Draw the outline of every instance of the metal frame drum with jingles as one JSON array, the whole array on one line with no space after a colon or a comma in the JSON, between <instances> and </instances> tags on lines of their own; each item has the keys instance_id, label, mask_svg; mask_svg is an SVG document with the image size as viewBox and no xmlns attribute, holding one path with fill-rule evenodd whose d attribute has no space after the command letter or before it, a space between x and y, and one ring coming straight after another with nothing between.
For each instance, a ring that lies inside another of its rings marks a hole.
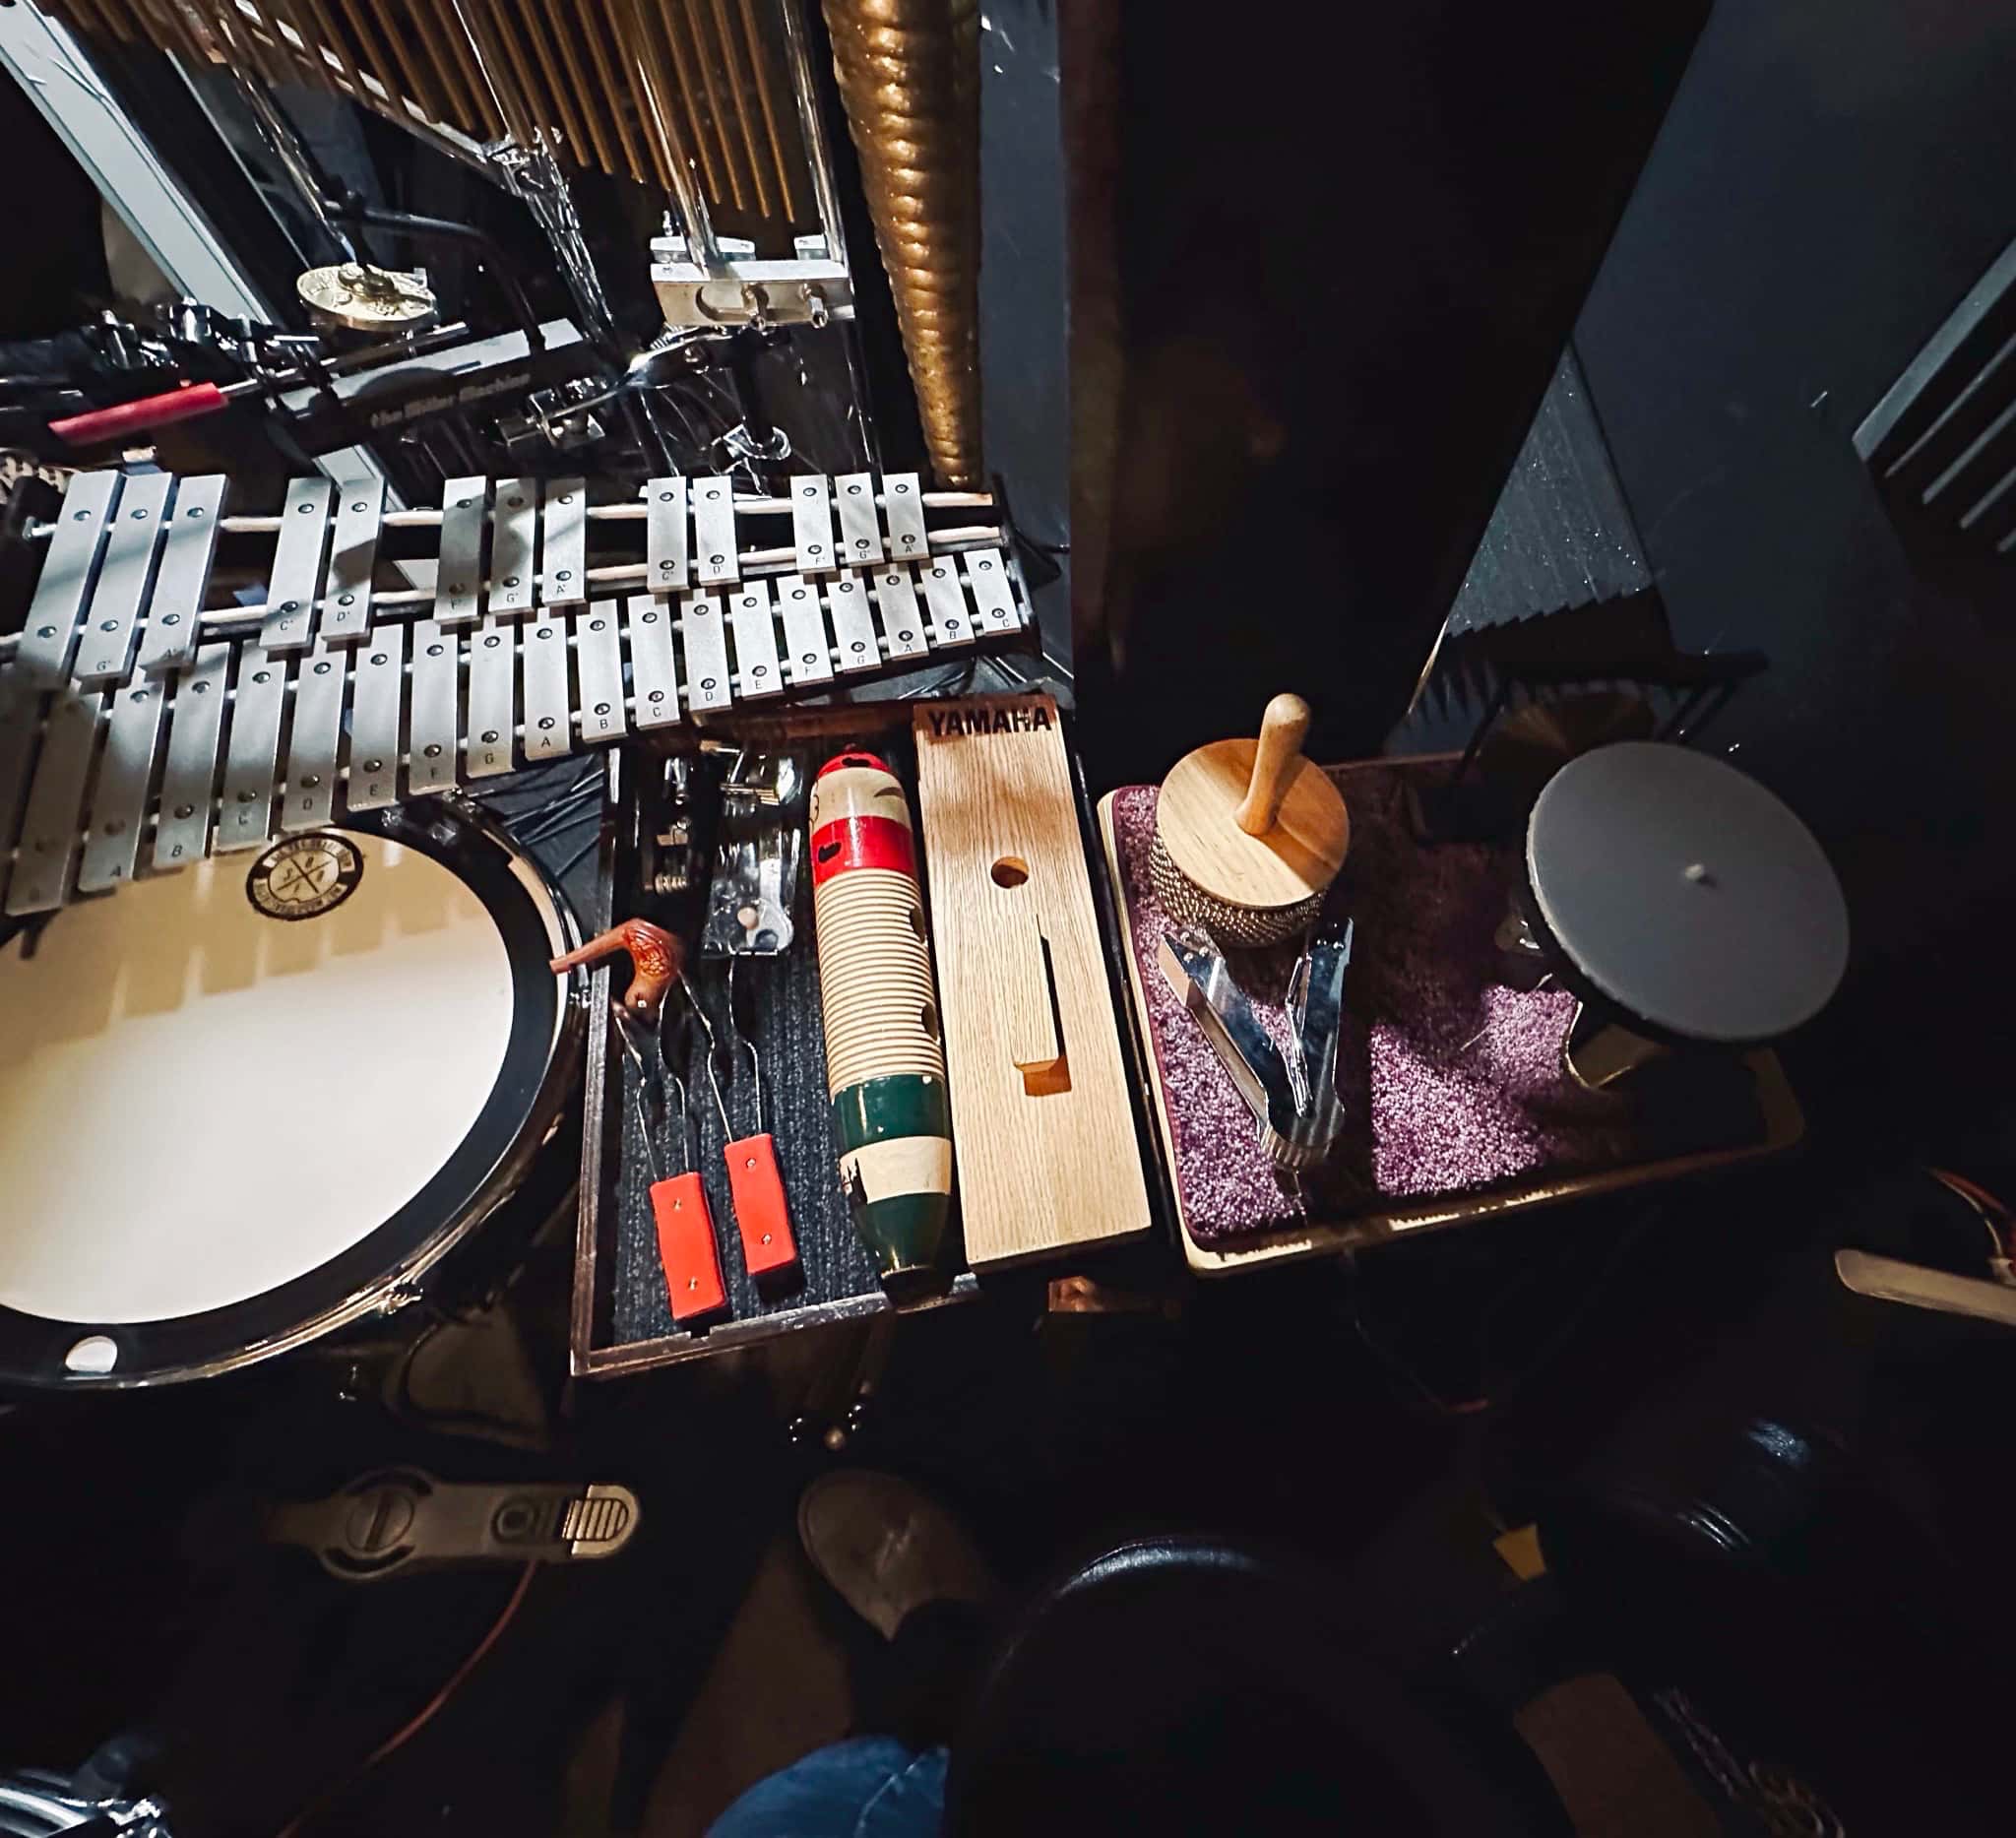
<instances>
[{"instance_id":1,"label":"metal frame drum with jingles","mask_svg":"<svg viewBox=\"0 0 2016 1838\"><path fill-rule=\"evenodd\" d=\"M450 798L361 814L247 858L222 857L0 931L0 1028L9 1062L0 1079L0 1165L13 1170L0 1210L0 1390L130 1389L227 1373L463 1284L477 1261L505 1260L526 1241L499 1219L544 1151L571 1153L558 1131L581 1063L585 979L554 980L545 961L580 942L576 919L535 859L475 805ZM105 1230L116 1198L128 1223Z\"/></svg>"}]
</instances>

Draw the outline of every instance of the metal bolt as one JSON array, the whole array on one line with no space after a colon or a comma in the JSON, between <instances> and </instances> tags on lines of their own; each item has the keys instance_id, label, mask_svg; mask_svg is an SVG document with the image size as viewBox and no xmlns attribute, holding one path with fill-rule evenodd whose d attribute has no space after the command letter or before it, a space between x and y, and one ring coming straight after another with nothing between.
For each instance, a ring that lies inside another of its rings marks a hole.
<instances>
[{"instance_id":1,"label":"metal bolt","mask_svg":"<svg viewBox=\"0 0 2016 1838\"><path fill-rule=\"evenodd\" d=\"M355 596L347 593L339 597L339 606L347 606L353 603Z\"/></svg>"},{"instance_id":2,"label":"metal bolt","mask_svg":"<svg viewBox=\"0 0 2016 1838\"><path fill-rule=\"evenodd\" d=\"M656 623L658 616L657 611L646 611L641 618L641 622L645 624Z\"/></svg>"},{"instance_id":3,"label":"metal bolt","mask_svg":"<svg viewBox=\"0 0 2016 1838\"><path fill-rule=\"evenodd\" d=\"M556 571L555 578L557 581L564 582L572 579L572 574L570 570L563 569Z\"/></svg>"},{"instance_id":4,"label":"metal bolt","mask_svg":"<svg viewBox=\"0 0 2016 1838\"><path fill-rule=\"evenodd\" d=\"M554 719L550 716L540 717L538 724L541 730L549 730L554 725Z\"/></svg>"},{"instance_id":5,"label":"metal bolt","mask_svg":"<svg viewBox=\"0 0 2016 1838\"><path fill-rule=\"evenodd\" d=\"M913 637L913 632L907 629L899 632L899 638L900 642L908 643L912 641Z\"/></svg>"},{"instance_id":6,"label":"metal bolt","mask_svg":"<svg viewBox=\"0 0 2016 1838\"><path fill-rule=\"evenodd\" d=\"M238 792L236 801L242 805L249 804L256 801L258 794L254 790L246 789Z\"/></svg>"},{"instance_id":7,"label":"metal bolt","mask_svg":"<svg viewBox=\"0 0 2016 1838\"><path fill-rule=\"evenodd\" d=\"M132 704L144 704L148 698L148 693L145 689L132 691L129 699Z\"/></svg>"},{"instance_id":8,"label":"metal bolt","mask_svg":"<svg viewBox=\"0 0 2016 1838\"><path fill-rule=\"evenodd\" d=\"M496 648L501 642L499 634L489 634L484 637L483 642L485 648Z\"/></svg>"},{"instance_id":9,"label":"metal bolt","mask_svg":"<svg viewBox=\"0 0 2016 1838\"><path fill-rule=\"evenodd\" d=\"M660 494L660 501L668 503L673 501L675 494L670 491L664 491Z\"/></svg>"},{"instance_id":10,"label":"metal bolt","mask_svg":"<svg viewBox=\"0 0 2016 1838\"><path fill-rule=\"evenodd\" d=\"M717 680L711 676L702 680L701 686L703 690L711 692L717 687Z\"/></svg>"},{"instance_id":11,"label":"metal bolt","mask_svg":"<svg viewBox=\"0 0 2016 1838\"><path fill-rule=\"evenodd\" d=\"M211 684L206 680L199 679L191 685L194 693L201 694L207 693Z\"/></svg>"},{"instance_id":12,"label":"metal bolt","mask_svg":"<svg viewBox=\"0 0 2016 1838\"><path fill-rule=\"evenodd\" d=\"M146 520L149 514L145 508L137 508L132 513L133 519L137 521L142 521Z\"/></svg>"},{"instance_id":13,"label":"metal bolt","mask_svg":"<svg viewBox=\"0 0 2016 1838\"><path fill-rule=\"evenodd\" d=\"M350 507L351 511L355 514L363 514L367 508L367 501L359 500L353 502Z\"/></svg>"},{"instance_id":14,"label":"metal bolt","mask_svg":"<svg viewBox=\"0 0 2016 1838\"><path fill-rule=\"evenodd\" d=\"M56 627L52 625L46 625L37 629L37 636L42 639L50 639L56 635Z\"/></svg>"},{"instance_id":15,"label":"metal bolt","mask_svg":"<svg viewBox=\"0 0 2016 1838\"><path fill-rule=\"evenodd\" d=\"M387 662L387 654L379 653L372 656L369 662L375 666L383 666Z\"/></svg>"},{"instance_id":16,"label":"metal bolt","mask_svg":"<svg viewBox=\"0 0 2016 1838\"><path fill-rule=\"evenodd\" d=\"M302 788L308 790L316 789L321 783L320 776L311 774L303 777L300 782Z\"/></svg>"},{"instance_id":17,"label":"metal bolt","mask_svg":"<svg viewBox=\"0 0 2016 1838\"><path fill-rule=\"evenodd\" d=\"M263 669L254 672L253 680L256 685L263 685L271 680L271 672Z\"/></svg>"},{"instance_id":18,"label":"metal bolt","mask_svg":"<svg viewBox=\"0 0 2016 1838\"><path fill-rule=\"evenodd\" d=\"M812 653L807 653L802 655L801 662L809 666L817 663L816 654Z\"/></svg>"},{"instance_id":19,"label":"metal bolt","mask_svg":"<svg viewBox=\"0 0 2016 1838\"><path fill-rule=\"evenodd\" d=\"M179 614L169 613L162 616L162 622L164 626L171 627L179 623Z\"/></svg>"},{"instance_id":20,"label":"metal bolt","mask_svg":"<svg viewBox=\"0 0 2016 1838\"><path fill-rule=\"evenodd\" d=\"M596 704L594 712L598 716L606 716L609 712L610 706L606 701Z\"/></svg>"},{"instance_id":21,"label":"metal bolt","mask_svg":"<svg viewBox=\"0 0 2016 1838\"><path fill-rule=\"evenodd\" d=\"M549 639L552 635L552 627L542 625L536 629L535 636L542 641Z\"/></svg>"},{"instance_id":22,"label":"metal bolt","mask_svg":"<svg viewBox=\"0 0 2016 1838\"><path fill-rule=\"evenodd\" d=\"M992 565L990 561L986 559L980 559L976 565L979 571L986 571L990 570Z\"/></svg>"},{"instance_id":23,"label":"metal bolt","mask_svg":"<svg viewBox=\"0 0 2016 1838\"><path fill-rule=\"evenodd\" d=\"M493 744L499 739L499 731L493 729L484 730L480 737L484 744Z\"/></svg>"},{"instance_id":24,"label":"metal bolt","mask_svg":"<svg viewBox=\"0 0 2016 1838\"><path fill-rule=\"evenodd\" d=\"M822 552L822 545L815 543L807 544L807 553L811 555L816 555Z\"/></svg>"},{"instance_id":25,"label":"metal bolt","mask_svg":"<svg viewBox=\"0 0 2016 1838\"><path fill-rule=\"evenodd\" d=\"M653 704L662 703L664 692L654 688L649 695L649 699Z\"/></svg>"},{"instance_id":26,"label":"metal bolt","mask_svg":"<svg viewBox=\"0 0 2016 1838\"><path fill-rule=\"evenodd\" d=\"M442 749L440 743L428 743L423 750L425 757L432 759L440 756Z\"/></svg>"},{"instance_id":27,"label":"metal bolt","mask_svg":"<svg viewBox=\"0 0 2016 1838\"><path fill-rule=\"evenodd\" d=\"M563 505L569 505L572 501L572 493L563 493L558 495L557 502Z\"/></svg>"},{"instance_id":28,"label":"metal bolt","mask_svg":"<svg viewBox=\"0 0 2016 1838\"><path fill-rule=\"evenodd\" d=\"M466 497L457 501L457 508L462 509L470 508L472 503L472 499Z\"/></svg>"},{"instance_id":29,"label":"metal bolt","mask_svg":"<svg viewBox=\"0 0 2016 1838\"><path fill-rule=\"evenodd\" d=\"M899 495L907 494L909 488L906 483L899 482L893 486L893 490Z\"/></svg>"},{"instance_id":30,"label":"metal bolt","mask_svg":"<svg viewBox=\"0 0 2016 1838\"><path fill-rule=\"evenodd\" d=\"M313 667L316 674L327 674L331 667L330 662L325 659L316 662Z\"/></svg>"},{"instance_id":31,"label":"metal bolt","mask_svg":"<svg viewBox=\"0 0 2016 1838\"><path fill-rule=\"evenodd\" d=\"M173 814L179 820L186 819L193 814L193 806L187 803L183 803L176 806Z\"/></svg>"},{"instance_id":32,"label":"metal bolt","mask_svg":"<svg viewBox=\"0 0 2016 1838\"><path fill-rule=\"evenodd\" d=\"M118 620L108 619L101 622L100 629L106 632L116 631L118 624Z\"/></svg>"},{"instance_id":33,"label":"metal bolt","mask_svg":"<svg viewBox=\"0 0 2016 1838\"><path fill-rule=\"evenodd\" d=\"M598 633L605 628L606 620L599 618L591 620L590 630Z\"/></svg>"},{"instance_id":34,"label":"metal bolt","mask_svg":"<svg viewBox=\"0 0 2016 1838\"><path fill-rule=\"evenodd\" d=\"M718 553L710 556L710 565L718 567L723 564L724 557Z\"/></svg>"},{"instance_id":35,"label":"metal bolt","mask_svg":"<svg viewBox=\"0 0 2016 1838\"><path fill-rule=\"evenodd\" d=\"M74 521L82 522L90 520L91 512L80 510L74 514Z\"/></svg>"},{"instance_id":36,"label":"metal bolt","mask_svg":"<svg viewBox=\"0 0 2016 1838\"><path fill-rule=\"evenodd\" d=\"M851 650L855 653L859 653L865 650L865 645L863 641L852 641Z\"/></svg>"},{"instance_id":37,"label":"metal bolt","mask_svg":"<svg viewBox=\"0 0 2016 1838\"><path fill-rule=\"evenodd\" d=\"M315 511L316 507L313 503L302 503L297 508L298 514L311 514Z\"/></svg>"},{"instance_id":38,"label":"metal bolt","mask_svg":"<svg viewBox=\"0 0 2016 1838\"><path fill-rule=\"evenodd\" d=\"M382 769L382 762L376 758L365 761L365 770L369 773L376 773Z\"/></svg>"},{"instance_id":39,"label":"metal bolt","mask_svg":"<svg viewBox=\"0 0 2016 1838\"><path fill-rule=\"evenodd\" d=\"M206 514L203 506L197 505L190 508L187 514L191 519L200 519Z\"/></svg>"},{"instance_id":40,"label":"metal bolt","mask_svg":"<svg viewBox=\"0 0 2016 1838\"><path fill-rule=\"evenodd\" d=\"M282 611L290 613L298 610L298 602L290 600L283 603Z\"/></svg>"},{"instance_id":41,"label":"metal bolt","mask_svg":"<svg viewBox=\"0 0 2016 1838\"><path fill-rule=\"evenodd\" d=\"M753 675L760 676L767 674L767 665L759 665L753 666Z\"/></svg>"}]
</instances>

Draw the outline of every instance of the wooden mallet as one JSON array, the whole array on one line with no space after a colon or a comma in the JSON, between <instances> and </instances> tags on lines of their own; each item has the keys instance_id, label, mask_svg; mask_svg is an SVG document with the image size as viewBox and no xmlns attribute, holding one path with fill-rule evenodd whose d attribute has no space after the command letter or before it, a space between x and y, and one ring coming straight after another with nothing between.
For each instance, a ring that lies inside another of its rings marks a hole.
<instances>
[{"instance_id":1,"label":"wooden mallet","mask_svg":"<svg viewBox=\"0 0 2016 1838\"><path fill-rule=\"evenodd\" d=\"M1160 795L1150 876L1158 901L1173 919L1204 926L1223 946L1256 948L1284 941L1311 923L1348 852L1351 825L1344 799L1323 772L1300 754L1311 717L1308 705L1298 696L1282 693L1268 704L1257 740L1243 737L1213 742L1184 756L1165 779Z\"/></svg>"}]
</instances>

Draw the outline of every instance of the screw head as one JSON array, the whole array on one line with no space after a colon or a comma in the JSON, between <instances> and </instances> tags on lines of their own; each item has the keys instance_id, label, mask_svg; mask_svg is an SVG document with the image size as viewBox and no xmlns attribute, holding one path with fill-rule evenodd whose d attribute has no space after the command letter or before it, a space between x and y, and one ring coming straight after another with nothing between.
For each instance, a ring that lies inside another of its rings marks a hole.
<instances>
[{"instance_id":1,"label":"screw head","mask_svg":"<svg viewBox=\"0 0 2016 1838\"><path fill-rule=\"evenodd\" d=\"M318 788L322 780L319 775L310 774L303 777L299 782L302 789L311 790Z\"/></svg>"},{"instance_id":2,"label":"screw head","mask_svg":"<svg viewBox=\"0 0 2016 1838\"><path fill-rule=\"evenodd\" d=\"M371 655L370 662L372 665L381 667L387 664L387 654L380 653Z\"/></svg>"},{"instance_id":3,"label":"screw head","mask_svg":"<svg viewBox=\"0 0 2016 1838\"><path fill-rule=\"evenodd\" d=\"M555 578L558 581L563 582L571 580L572 576L572 571L563 569L556 571Z\"/></svg>"},{"instance_id":4,"label":"screw head","mask_svg":"<svg viewBox=\"0 0 2016 1838\"><path fill-rule=\"evenodd\" d=\"M314 673L318 675L327 674L332 666L327 659L317 661L313 667Z\"/></svg>"},{"instance_id":5,"label":"screw head","mask_svg":"<svg viewBox=\"0 0 2016 1838\"><path fill-rule=\"evenodd\" d=\"M347 606L353 603L355 598L354 594L346 593L339 597L339 605Z\"/></svg>"},{"instance_id":6,"label":"screw head","mask_svg":"<svg viewBox=\"0 0 2016 1838\"><path fill-rule=\"evenodd\" d=\"M499 731L493 729L484 730L480 737L484 744L494 744L499 738Z\"/></svg>"},{"instance_id":7,"label":"screw head","mask_svg":"<svg viewBox=\"0 0 2016 1838\"><path fill-rule=\"evenodd\" d=\"M186 803L181 803L174 807L174 816L179 820L185 820L193 814L193 805Z\"/></svg>"},{"instance_id":8,"label":"screw head","mask_svg":"<svg viewBox=\"0 0 2016 1838\"><path fill-rule=\"evenodd\" d=\"M378 759L370 759L365 762L365 770L370 773L376 773L382 769L382 762Z\"/></svg>"},{"instance_id":9,"label":"screw head","mask_svg":"<svg viewBox=\"0 0 2016 1838\"><path fill-rule=\"evenodd\" d=\"M550 730L554 725L554 718L550 716L544 716L539 719L538 726L541 730Z\"/></svg>"},{"instance_id":10,"label":"screw head","mask_svg":"<svg viewBox=\"0 0 2016 1838\"><path fill-rule=\"evenodd\" d=\"M256 685L263 685L271 680L271 671L262 669L254 672L253 680Z\"/></svg>"},{"instance_id":11,"label":"screw head","mask_svg":"<svg viewBox=\"0 0 2016 1838\"><path fill-rule=\"evenodd\" d=\"M439 657L443 655L444 647L438 643L428 645L426 655L430 657Z\"/></svg>"},{"instance_id":12,"label":"screw head","mask_svg":"<svg viewBox=\"0 0 2016 1838\"><path fill-rule=\"evenodd\" d=\"M520 584L521 578L515 575L505 578L504 584L507 588L516 589Z\"/></svg>"},{"instance_id":13,"label":"screw head","mask_svg":"<svg viewBox=\"0 0 2016 1838\"><path fill-rule=\"evenodd\" d=\"M164 626L172 627L179 623L179 615L174 613L163 614L162 622Z\"/></svg>"},{"instance_id":14,"label":"screw head","mask_svg":"<svg viewBox=\"0 0 2016 1838\"><path fill-rule=\"evenodd\" d=\"M598 632L605 629L606 621L601 618L596 618L591 621L590 627L591 631Z\"/></svg>"},{"instance_id":15,"label":"screw head","mask_svg":"<svg viewBox=\"0 0 2016 1838\"><path fill-rule=\"evenodd\" d=\"M715 566L719 566L724 563L724 557L720 554L715 554L710 556L710 565Z\"/></svg>"},{"instance_id":16,"label":"screw head","mask_svg":"<svg viewBox=\"0 0 2016 1838\"><path fill-rule=\"evenodd\" d=\"M424 756L430 759L438 758L443 750L439 743L429 743L423 748Z\"/></svg>"},{"instance_id":17,"label":"screw head","mask_svg":"<svg viewBox=\"0 0 2016 1838\"><path fill-rule=\"evenodd\" d=\"M710 677L702 679L701 688L706 691L713 691L717 685L717 679Z\"/></svg>"},{"instance_id":18,"label":"screw head","mask_svg":"<svg viewBox=\"0 0 2016 1838\"><path fill-rule=\"evenodd\" d=\"M610 706L607 701L596 703L594 712L598 716L606 716L610 710Z\"/></svg>"},{"instance_id":19,"label":"screw head","mask_svg":"<svg viewBox=\"0 0 2016 1838\"><path fill-rule=\"evenodd\" d=\"M367 508L367 502L363 500L357 500L351 504L350 509L355 514L363 514Z\"/></svg>"}]
</instances>

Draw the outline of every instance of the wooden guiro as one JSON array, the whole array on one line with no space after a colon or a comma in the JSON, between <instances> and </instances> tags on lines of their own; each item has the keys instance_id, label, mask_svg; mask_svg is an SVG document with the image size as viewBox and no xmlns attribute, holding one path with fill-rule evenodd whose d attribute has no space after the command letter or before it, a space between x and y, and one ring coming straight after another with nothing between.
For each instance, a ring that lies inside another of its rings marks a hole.
<instances>
[{"instance_id":1,"label":"wooden guiro","mask_svg":"<svg viewBox=\"0 0 2016 1838\"><path fill-rule=\"evenodd\" d=\"M864 752L847 752L829 761L815 778L810 796L810 854L828 1076L841 1173L855 1226L884 1282L922 1276L934 1267L950 1212L953 1165L944 1052L910 810L902 787L884 760Z\"/></svg>"}]
</instances>

